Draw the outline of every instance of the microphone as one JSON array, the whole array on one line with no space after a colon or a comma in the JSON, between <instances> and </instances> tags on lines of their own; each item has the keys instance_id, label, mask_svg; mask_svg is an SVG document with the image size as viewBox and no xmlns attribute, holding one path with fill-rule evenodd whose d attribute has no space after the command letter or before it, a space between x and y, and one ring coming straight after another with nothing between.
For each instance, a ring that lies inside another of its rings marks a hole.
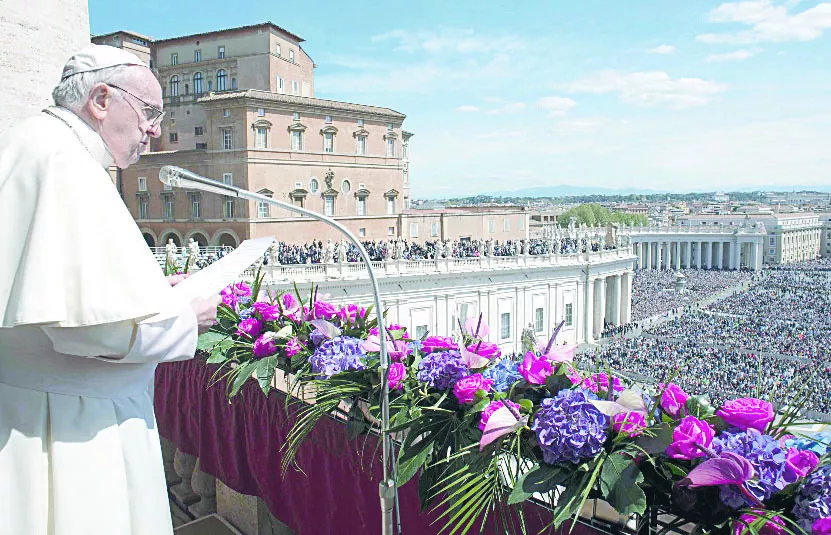
<instances>
[{"instance_id":1,"label":"microphone","mask_svg":"<svg viewBox=\"0 0 831 535\"><path fill-rule=\"evenodd\" d=\"M268 203L325 223L341 232L358 250L367 270L373 293L380 343L381 399L381 428L383 479L379 484L379 491L382 513L382 535L393 535L393 510L397 505L398 495L395 482L392 478L390 465L392 453L391 440L389 433L389 389L387 374L390 365L387 350L387 336L379 287L368 253L352 232L336 221L324 215L278 200L202 176L180 167L167 165L160 168L159 177L161 182L172 187L194 189L227 196Z\"/></svg>"}]
</instances>

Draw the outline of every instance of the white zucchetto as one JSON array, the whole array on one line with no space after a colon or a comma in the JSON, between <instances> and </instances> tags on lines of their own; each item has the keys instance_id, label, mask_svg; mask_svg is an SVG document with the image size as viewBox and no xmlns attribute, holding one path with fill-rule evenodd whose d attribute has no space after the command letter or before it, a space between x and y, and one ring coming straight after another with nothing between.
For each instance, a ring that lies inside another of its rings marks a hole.
<instances>
[{"instance_id":1,"label":"white zucchetto","mask_svg":"<svg viewBox=\"0 0 831 535\"><path fill-rule=\"evenodd\" d=\"M101 45L91 44L78 53L69 58L63 69L61 81L73 75L85 72L90 72L123 65L130 65L147 67L147 65L136 56L129 52L122 49L106 45Z\"/></svg>"}]
</instances>

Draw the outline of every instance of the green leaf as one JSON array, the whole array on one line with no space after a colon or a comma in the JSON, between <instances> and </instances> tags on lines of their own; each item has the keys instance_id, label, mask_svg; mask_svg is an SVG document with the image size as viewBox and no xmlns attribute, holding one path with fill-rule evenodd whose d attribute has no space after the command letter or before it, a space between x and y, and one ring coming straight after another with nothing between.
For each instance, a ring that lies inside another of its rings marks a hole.
<instances>
[{"instance_id":1,"label":"green leaf","mask_svg":"<svg viewBox=\"0 0 831 535\"><path fill-rule=\"evenodd\" d=\"M532 412L533 408L533 402L529 399L522 398L519 402L520 407L522 411L522 412L530 414Z\"/></svg>"},{"instance_id":2,"label":"green leaf","mask_svg":"<svg viewBox=\"0 0 831 535\"><path fill-rule=\"evenodd\" d=\"M644 479L643 475L632 459L618 453L612 453L605 461L601 471L600 484L602 494L616 511L622 515L628 515L634 513L640 514L644 512L646 507L646 495L639 485Z\"/></svg>"},{"instance_id":3,"label":"green leaf","mask_svg":"<svg viewBox=\"0 0 831 535\"><path fill-rule=\"evenodd\" d=\"M217 344L227 338L227 334L211 331L198 335L197 348L199 350L207 351L212 348Z\"/></svg>"},{"instance_id":4,"label":"green leaf","mask_svg":"<svg viewBox=\"0 0 831 535\"><path fill-rule=\"evenodd\" d=\"M231 387L228 393L228 398L234 397L239 391L244 384L250 377L258 363L254 361L242 365L234 370L235 374L231 383Z\"/></svg>"},{"instance_id":5,"label":"green leaf","mask_svg":"<svg viewBox=\"0 0 831 535\"><path fill-rule=\"evenodd\" d=\"M700 419L704 419L713 415L715 411L710 402L709 397L706 395L694 396L689 396L685 404L688 414Z\"/></svg>"},{"instance_id":6,"label":"green leaf","mask_svg":"<svg viewBox=\"0 0 831 535\"><path fill-rule=\"evenodd\" d=\"M425 462L433 447L433 442L429 441L422 449L417 451L414 455L407 456L403 455L398 459L398 469L396 485L400 487L412 478L416 474L418 470Z\"/></svg>"},{"instance_id":7,"label":"green leaf","mask_svg":"<svg viewBox=\"0 0 831 535\"><path fill-rule=\"evenodd\" d=\"M663 453L672 441L672 427L667 423L662 423L656 428L651 428L640 437L635 443L649 454Z\"/></svg>"},{"instance_id":8,"label":"green leaf","mask_svg":"<svg viewBox=\"0 0 831 535\"><path fill-rule=\"evenodd\" d=\"M564 389L569 388L573 385L566 375L554 374L547 377L545 381L545 385L549 392L555 394Z\"/></svg>"},{"instance_id":9,"label":"green leaf","mask_svg":"<svg viewBox=\"0 0 831 535\"><path fill-rule=\"evenodd\" d=\"M228 359L227 355L228 351L233 345L233 341L229 339L225 339L214 346L207 361L210 364L220 364L224 362Z\"/></svg>"},{"instance_id":10,"label":"green leaf","mask_svg":"<svg viewBox=\"0 0 831 535\"><path fill-rule=\"evenodd\" d=\"M530 470L519 477L516 482L513 489L508 498L508 504L514 504L522 502L528 499L533 493L545 493L551 491L561 484L567 479L568 475L562 468L548 465L543 464L536 465Z\"/></svg>"},{"instance_id":11,"label":"green leaf","mask_svg":"<svg viewBox=\"0 0 831 535\"><path fill-rule=\"evenodd\" d=\"M271 384L275 373L276 359L275 357L267 357L259 361L256 365L254 371L259 385L264 394L268 394L271 389Z\"/></svg>"}]
</instances>

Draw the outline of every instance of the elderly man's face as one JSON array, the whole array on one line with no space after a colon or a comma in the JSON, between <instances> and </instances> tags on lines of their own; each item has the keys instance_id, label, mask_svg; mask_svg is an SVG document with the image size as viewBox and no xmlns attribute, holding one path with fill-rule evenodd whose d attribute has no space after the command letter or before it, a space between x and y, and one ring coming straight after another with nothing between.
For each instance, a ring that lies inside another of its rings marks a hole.
<instances>
[{"instance_id":1,"label":"elderly man's face","mask_svg":"<svg viewBox=\"0 0 831 535\"><path fill-rule=\"evenodd\" d=\"M129 68L129 75L114 87L106 86L111 98L106 107L106 113L99 117L99 127L98 131L112 155L117 166L123 169L139 160L140 154L148 150L151 137L159 137L161 129L160 125L148 120L142 110L149 104L161 110L163 105L161 87L150 70L142 67Z\"/></svg>"}]
</instances>

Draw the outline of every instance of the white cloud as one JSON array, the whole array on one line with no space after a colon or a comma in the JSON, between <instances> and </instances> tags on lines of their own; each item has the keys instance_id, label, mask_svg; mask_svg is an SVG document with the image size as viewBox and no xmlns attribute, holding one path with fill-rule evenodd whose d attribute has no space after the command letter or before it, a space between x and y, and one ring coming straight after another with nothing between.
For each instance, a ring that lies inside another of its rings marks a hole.
<instances>
[{"instance_id":1,"label":"white cloud","mask_svg":"<svg viewBox=\"0 0 831 535\"><path fill-rule=\"evenodd\" d=\"M670 54L674 53L676 49L675 46L669 45L661 45L656 47L648 49L646 53L655 54Z\"/></svg>"},{"instance_id":2,"label":"white cloud","mask_svg":"<svg viewBox=\"0 0 831 535\"><path fill-rule=\"evenodd\" d=\"M564 115L576 105L575 101L567 97L550 96L541 98L536 102L536 106L545 110L552 116L560 116Z\"/></svg>"},{"instance_id":3,"label":"white cloud","mask_svg":"<svg viewBox=\"0 0 831 535\"><path fill-rule=\"evenodd\" d=\"M469 105L461 105L456 108L455 107L455 111L460 112L476 112L480 111L478 107L477 106Z\"/></svg>"},{"instance_id":4,"label":"white cloud","mask_svg":"<svg viewBox=\"0 0 831 535\"><path fill-rule=\"evenodd\" d=\"M715 95L727 89L725 85L698 78L671 78L667 73L658 71L629 73L620 73L616 71L606 71L597 74L584 77L565 85L566 90L575 93L592 93L596 94L617 93L621 101L641 107L663 107L678 109L707 104Z\"/></svg>"},{"instance_id":5,"label":"white cloud","mask_svg":"<svg viewBox=\"0 0 831 535\"><path fill-rule=\"evenodd\" d=\"M523 110L526 108L526 104L523 102L516 102L512 103L509 103L503 106L489 110L487 113L493 115L500 114L511 113Z\"/></svg>"},{"instance_id":6,"label":"white cloud","mask_svg":"<svg viewBox=\"0 0 831 535\"><path fill-rule=\"evenodd\" d=\"M748 59L757 53L754 51L744 49L740 49L732 52L720 54L713 54L706 57L705 61L710 62L742 61Z\"/></svg>"},{"instance_id":7,"label":"white cloud","mask_svg":"<svg viewBox=\"0 0 831 535\"><path fill-rule=\"evenodd\" d=\"M520 39L513 36L491 36L483 37L477 36L473 29L443 28L437 31L415 31L398 29L376 35L371 38L372 42L380 42L391 41L397 43L396 50L409 53L424 52L432 54L444 54L450 52L462 54L476 54L518 50L524 47Z\"/></svg>"},{"instance_id":8,"label":"white cloud","mask_svg":"<svg viewBox=\"0 0 831 535\"><path fill-rule=\"evenodd\" d=\"M820 37L824 31L831 28L831 2L823 2L801 12L792 14L788 10L796 4L792 2L781 5L775 5L769 0L750 0L722 4L710 12L710 21L714 23L739 23L751 28L731 33L707 33L696 36L697 40L707 43L746 43L769 42L809 41Z\"/></svg>"}]
</instances>

